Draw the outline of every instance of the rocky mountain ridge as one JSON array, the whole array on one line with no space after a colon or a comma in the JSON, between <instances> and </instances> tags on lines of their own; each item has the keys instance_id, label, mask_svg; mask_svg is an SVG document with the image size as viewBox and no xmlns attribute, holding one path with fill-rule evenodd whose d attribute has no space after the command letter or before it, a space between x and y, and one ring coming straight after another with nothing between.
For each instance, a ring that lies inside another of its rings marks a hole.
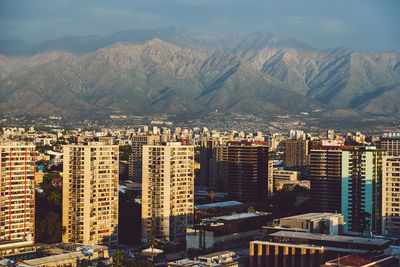
<instances>
[{"instance_id":1,"label":"rocky mountain ridge","mask_svg":"<svg viewBox=\"0 0 400 267\"><path fill-rule=\"evenodd\" d=\"M58 114L80 116L117 114L190 113L209 112L215 110L248 114L270 114L308 112L317 109L344 109L355 110L361 114L366 113L396 116L400 114L400 52L365 53L343 48L320 50L294 40L279 38L271 34L257 33L245 37L229 36L208 36L192 34L175 28L167 28L149 31L130 31L104 37L73 37L74 43L67 37L42 43L32 56L26 53L0 55L0 113L47 115ZM1 41L0 52L7 50Z\"/></svg>"}]
</instances>

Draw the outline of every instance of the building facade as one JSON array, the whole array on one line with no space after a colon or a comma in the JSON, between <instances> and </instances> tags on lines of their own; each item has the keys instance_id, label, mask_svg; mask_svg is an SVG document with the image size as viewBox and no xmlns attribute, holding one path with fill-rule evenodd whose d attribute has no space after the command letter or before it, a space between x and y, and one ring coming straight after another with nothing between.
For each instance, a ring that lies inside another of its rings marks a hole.
<instances>
[{"instance_id":1,"label":"building facade","mask_svg":"<svg viewBox=\"0 0 400 267\"><path fill-rule=\"evenodd\" d=\"M382 196L382 233L386 235L396 237L400 237L400 157L384 157L383 162Z\"/></svg>"},{"instance_id":2,"label":"building facade","mask_svg":"<svg viewBox=\"0 0 400 267\"><path fill-rule=\"evenodd\" d=\"M310 196L313 209L317 212L324 212L341 213L341 187L342 175L341 171L342 161L342 150L346 148L350 149L353 146L324 146L312 146L310 153Z\"/></svg>"},{"instance_id":3,"label":"building facade","mask_svg":"<svg viewBox=\"0 0 400 267\"><path fill-rule=\"evenodd\" d=\"M135 182L140 183L142 182L142 164L143 146L146 145L155 145L159 143L160 141L160 136L152 135L139 135L137 136L133 136L132 139L132 150L130 155L129 156L129 172L128 174L130 179L133 179Z\"/></svg>"},{"instance_id":4,"label":"building facade","mask_svg":"<svg viewBox=\"0 0 400 267\"><path fill-rule=\"evenodd\" d=\"M218 174L220 173L218 164L219 148L220 147L225 145L229 138L227 137L204 137L201 139L200 156L200 185L213 188L216 190L223 190L224 184L220 179L221 176Z\"/></svg>"},{"instance_id":5,"label":"building facade","mask_svg":"<svg viewBox=\"0 0 400 267\"><path fill-rule=\"evenodd\" d=\"M304 171L309 165L309 140L303 139L291 139L293 138L285 140L285 150L284 159L285 169L291 169L295 170Z\"/></svg>"},{"instance_id":6,"label":"building facade","mask_svg":"<svg viewBox=\"0 0 400 267\"><path fill-rule=\"evenodd\" d=\"M177 240L184 239L186 234L186 227L193 224L194 208L194 147L181 145L180 143L168 143L165 145L147 145L143 146L143 169L142 192L142 238L147 239L153 236L160 239L167 240Z\"/></svg>"},{"instance_id":7,"label":"building facade","mask_svg":"<svg viewBox=\"0 0 400 267\"><path fill-rule=\"evenodd\" d=\"M68 145L63 147L64 160L63 169L63 217L62 221L64 230L62 240L65 243L75 243L84 245L99 244L114 248L118 246L118 196L119 150L118 146L109 145L99 142L89 142L88 144L76 145Z\"/></svg>"},{"instance_id":8,"label":"building facade","mask_svg":"<svg viewBox=\"0 0 400 267\"><path fill-rule=\"evenodd\" d=\"M35 182L34 178L35 174L35 145L25 145L17 143L9 143L7 144L0 144L0 155L1 159L0 178L0 201L1 205L0 216L0 256L10 256L10 255L27 253L33 250L35 231Z\"/></svg>"},{"instance_id":9,"label":"building facade","mask_svg":"<svg viewBox=\"0 0 400 267\"><path fill-rule=\"evenodd\" d=\"M250 142L243 141L239 142L229 142L227 148L227 169L228 193L231 199L242 202L251 202L265 204L267 201L269 195L268 190L273 189L270 185L274 183L268 182L269 177L273 179L268 171L268 149L267 142Z\"/></svg>"},{"instance_id":10,"label":"building facade","mask_svg":"<svg viewBox=\"0 0 400 267\"><path fill-rule=\"evenodd\" d=\"M381 137L380 142L380 148L387 151L387 155L390 156L400 156L400 136L394 136L392 137Z\"/></svg>"},{"instance_id":11,"label":"building facade","mask_svg":"<svg viewBox=\"0 0 400 267\"><path fill-rule=\"evenodd\" d=\"M186 243L187 249L191 248L198 249L207 249L215 247L225 248L243 245L260 236L262 226L266 225L272 221L272 215L269 213L261 213L257 212L251 213L246 212L223 216L213 217L201 220L199 224L194 225L193 227L187 228L186 239Z\"/></svg>"},{"instance_id":12,"label":"building facade","mask_svg":"<svg viewBox=\"0 0 400 267\"><path fill-rule=\"evenodd\" d=\"M381 233L382 215L382 164L383 158L386 154L386 150L379 150L374 147L356 147L352 149L342 151L342 185L341 212L344 216L346 224L343 230L358 232L369 231Z\"/></svg>"}]
</instances>

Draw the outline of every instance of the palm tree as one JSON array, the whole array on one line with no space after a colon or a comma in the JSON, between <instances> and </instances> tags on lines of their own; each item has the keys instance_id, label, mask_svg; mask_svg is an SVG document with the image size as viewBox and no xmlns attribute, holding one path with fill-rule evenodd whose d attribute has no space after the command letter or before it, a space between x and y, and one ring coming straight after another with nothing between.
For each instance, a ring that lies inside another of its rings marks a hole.
<instances>
[{"instance_id":1,"label":"palm tree","mask_svg":"<svg viewBox=\"0 0 400 267\"><path fill-rule=\"evenodd\" d=\"M253 206L249 206L247 210L249 214L250 213L255 213L256 211L254 207Z\"/></svg>"},{"instance_id":2,"label":"palm tree","mask_svg":"<svg viewBox=\"0 0 400 267\"><path fill-rule=\"evenodd\" d=\"M112 255L113 266L118 267L123 266L122 262L123 258L123 255L121 251L117 250L118 251L115 251Z\"/></svg>"},{"instance_id":3,"label":"palm tree","mask_svg":"<svg viewBox=\"0 0 400 267\"><path fill-rule=\"evenodd\" d=\"M209 193L209 197L211 198L211 202L212 204L214 199L216 195L216 194L212 189Z\"/></svg>"},{"instance_id":4,"label":"palm tree","mask_svg":"<svg viewBox=\"0 0 400 267\"><path fill-rule=\"evenodd\" d=\"M158 245L159 241L156 237L155 239L155 236L151 236L148 241L147 243L150 247L151 245L152 251L152 263L154 260L154 247Z\"/></svg>"}]
</instances>

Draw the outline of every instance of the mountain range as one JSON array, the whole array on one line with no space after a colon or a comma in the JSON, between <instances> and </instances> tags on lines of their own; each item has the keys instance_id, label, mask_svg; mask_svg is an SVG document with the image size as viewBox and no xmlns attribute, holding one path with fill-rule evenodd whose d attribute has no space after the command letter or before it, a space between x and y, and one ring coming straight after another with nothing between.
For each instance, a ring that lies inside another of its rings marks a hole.
<instances>
[{"instance_id":1,"label":"mountain range","mask_svg":"<svg viewBox=\"0 0 400 267\"><path fill-rule=\"evenodd\" d=\"M280 38L268 33L256 33L246 36L212 36L195 34L173 27L153 30L132 30L105 36L69 36L32 45L20 40L0 41L0 114L58 115L80 117L105 116L113 114L199 114L217 111L229 113L256 114L293 114L318 110L334 111L338 109L361 115L367 114L393 116L400 116L400 52L362 52L344 48L320 50L292 39Z\"/></svg>"}]
</instances>

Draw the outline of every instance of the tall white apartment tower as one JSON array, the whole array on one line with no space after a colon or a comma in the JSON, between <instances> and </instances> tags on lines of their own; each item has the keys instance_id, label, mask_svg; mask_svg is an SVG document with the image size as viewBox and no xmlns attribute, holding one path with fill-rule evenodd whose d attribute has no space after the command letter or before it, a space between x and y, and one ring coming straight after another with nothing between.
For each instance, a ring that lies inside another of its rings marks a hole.
<instances>
[{"instance_id":1,"label":"tall white apartment tower","mask_svg":"<svg viewBox=\"0 0 400 267\"><path fill-rule=\"evenodd\" d=\"M142 237L144 240L153 236L160 239L177 241L185 238L186 232L186 227L193 224L194 202L194 147L183 145L179 143L168 143L165 145L147 145L143 146L143 169L142 192Z\"/></svg>"},{"instance_id":2,"label":"tall white apartment tower","mask_svg":"<svg viewBox=\"0 0 400 267\"><path fill-rule=\"evenodd\" d=\"M21 254L33 251L35 231L35 189L34 185L35 167L35 145L25 145L18 143L0 143L0 156L1 160L0 177L0 248L0 256L9 256L15 254Z\"/></svg>"},{"instance_id":3,"label":"tall white apartment tower","mask_svg":"<svg viewBox=\"0 0 400 267\"><path fill-rule=\"evenodd\" d=\"M400 237L400 156L388 156L383 158L383 168L382 191L382 232L383 234L395 237Z\"/></svg>"},{"instance_id":4,"label":"tall white apartment tower","mask_svg":"<svg viewBox=\"0 0 400 267\"><path fill-rule=\"evenodd\" d=\"M64 161L63 168L63 228L65 229L62 239L63 243L74 243L86 245L95 244L105 245L115 249L118 245L118 184L119 162L119 146L107 145L101 142L89 142L88 144L70 145L63 146Z\"/></svg>"}]
</instances>

